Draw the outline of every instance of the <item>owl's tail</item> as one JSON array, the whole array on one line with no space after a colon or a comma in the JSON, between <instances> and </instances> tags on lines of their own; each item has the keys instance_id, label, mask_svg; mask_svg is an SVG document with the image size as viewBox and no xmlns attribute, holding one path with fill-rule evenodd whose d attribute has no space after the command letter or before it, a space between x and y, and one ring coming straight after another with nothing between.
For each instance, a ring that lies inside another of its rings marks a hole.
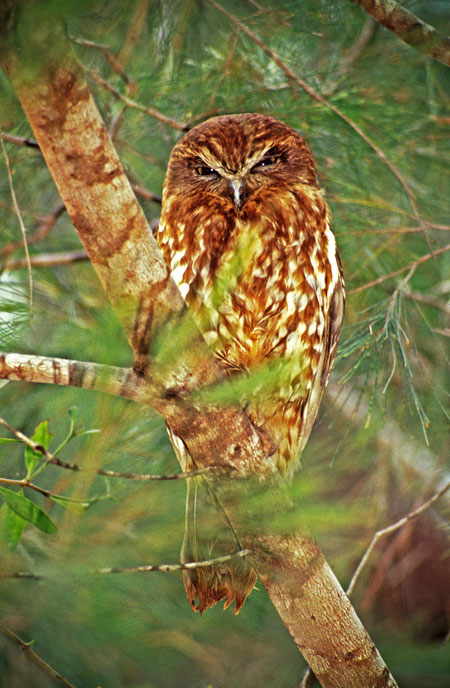
<instances>
[{"instance_id":1,"label":"owl's tail","mask_svg":"<svg viewBox=\"0 0 450 688\"><path fill-rule=\"evenodd\" d=\"M203 561L234 553L241 548L237 537L218 504L205 482L192 477L187 483L185 536L181 552L181 563ZM193 610L202 613L224 599L224 610L234 601L236 615L255 586L256 574L252 566L243 559L237 557L225 563L183 571L183 580L189 602Z\"/></svg>"}]
</instances>

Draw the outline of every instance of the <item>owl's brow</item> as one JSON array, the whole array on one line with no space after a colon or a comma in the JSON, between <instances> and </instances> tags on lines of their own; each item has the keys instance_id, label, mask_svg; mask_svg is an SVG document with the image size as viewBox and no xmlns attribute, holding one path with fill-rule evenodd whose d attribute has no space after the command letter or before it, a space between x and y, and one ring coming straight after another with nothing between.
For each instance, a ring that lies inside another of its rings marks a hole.
<instances>
[{"instance_id":1,"label":"owl's brow","mask_svg":"<svg viewBox=\"0 0 450 688\"><path fill-rule=\"evenodd\" d=\"M251 158L252 163L256 161L261 160L267 157L275 157L283 159L286 157L285 151L279 146L274 145L267 149L266 147L255 149L257 150L252 151Z\"/></svg>"},{"instance_id":2,"label":"owl's brow","mask_svg":"<svg viewBox=\"0 0 450 688\"><path fill-rule=\"evenodd\" d=\"M201 166L208 164L209 166L209 163L206 158L206 156L202 158L199 154L195 156L190 156L186 158L186 162L188 166L192 167Z\"/></svg>"}]
</instances>

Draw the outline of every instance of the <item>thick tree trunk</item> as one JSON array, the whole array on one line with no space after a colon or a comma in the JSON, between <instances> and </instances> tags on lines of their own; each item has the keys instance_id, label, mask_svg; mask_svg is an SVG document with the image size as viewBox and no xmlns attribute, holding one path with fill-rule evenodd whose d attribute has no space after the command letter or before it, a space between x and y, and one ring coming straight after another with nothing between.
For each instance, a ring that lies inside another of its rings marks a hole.
<instances>
[{"instance_id":1,"label":"thick tree trunk","mask_svg":"<svg viewBox=\"0 0 450 688\"><path fill-rule=\"evenodd\" d=\"M292 534L292 529L273 533L272 516L278 514L277 523L287 513L292 524L292 506L270 460L270 441L255 429L246 415L238 409L197 405L187 398L191 390L218 380L220 375L211 354L196 333L193 344L164 362L147 355L156 328L183 309L182 300L171 280L82 75L61 32L47 23L30 35L26 54L4 43L1 61L14 86L73 223L122 323L137 360L134 375L139 385L139 399L158 410L176 433L185 441L198 467L217 467L235 478L212 478L211 483L244 545L254 551L251 560L289 632L324 688L377 688L397 686L314 540L307 534ZM33 26L38 20L37 4L25 2L25 11L35 11ZM43 45L53 45L52 53L44 56Z\"/></svg>"}]
</instances>

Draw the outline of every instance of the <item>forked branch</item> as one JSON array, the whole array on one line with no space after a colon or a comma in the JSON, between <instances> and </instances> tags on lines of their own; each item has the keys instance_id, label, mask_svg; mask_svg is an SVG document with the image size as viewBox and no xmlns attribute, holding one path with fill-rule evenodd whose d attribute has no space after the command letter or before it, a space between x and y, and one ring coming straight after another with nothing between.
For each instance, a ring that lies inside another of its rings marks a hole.
<instances>
[{"instance_id":1,"label":"forked branch","mask_svg":"<svg viewBox=\"0 0 450 688\"><path fill-rule=\"evenodd\" d=\"M196 404L191 401L190 391L220 380L221 375L211 353L193 327L190 341L165 363L155 364L150 345L156 332L160 335L171 321L178 320L184 304L170 276L125 174L79 68L73 60L63 35L56 35L56 28L41 26L27 47L35 57L32 73L24 68L24 57L12 49L0 58L14 86L73 223L114 307L136 357L134 371L142 401L159 411L177 436L184 440L198 468L212 467L228 471L228 478L209 479L244 547L252 550L249 560L255 567L284 623L324 688L375 685L380 688L394 688L396 684L327 563L316 542L304 531L273 532L273 515L289 515L287 520L292 523L292 505L274 470L270 456L272 445L239 408ZM39 3L26 3L27 11L33 10L39 22ZM46 31L50 33L45 42L49 52L41 50ZM259 493L263 498L262 507L255 500Z\"/></svg>"}]
</instances>

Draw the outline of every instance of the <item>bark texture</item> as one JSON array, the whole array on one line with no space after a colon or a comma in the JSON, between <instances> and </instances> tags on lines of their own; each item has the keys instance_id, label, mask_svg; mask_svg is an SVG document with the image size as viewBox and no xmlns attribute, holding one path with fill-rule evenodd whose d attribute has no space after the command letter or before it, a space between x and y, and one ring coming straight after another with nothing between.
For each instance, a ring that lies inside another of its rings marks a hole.
<instances>
[{"instance_id":1,"label":"bark texture","mask_svg":"<svg viewBox=\"0 0 450 688\"><path fill-rule=\"evenodd\" d=\"M221 379L213 357L193 328L190 345L165 357L150 351L151 339L171 334L171 316L180 314L184 304L171 279L127 179L85 81L62 36L55 41L56 26L50 24L29 37L35 63L32 72L24 65L30 61L16 48L3 49L2 65L13 83L48 166L86 250L116 310L136 356L135 372L111 368L106 375L110 392L131 397L130 386L136 383L139 399L156 409L185 442L198 468L213 466L226 472L226 477L210 480L243 544L252 550L252 562L290 634L325 688L379 688L396 685L314 540L307 533L292 534L292 528L273 533L272 521L286 515L291 524L293 507L270 459L271 441L253 427L247 415L234 407L221 408L194 403L189 395L192 390ZM29 379L96 388L95 368L37 360L9 357L0 358L2 375L11 379ZM64 46L57 59L54 52L42 60L42 46L52 43ZM33 364L38 372L33 379Z\"/></svg>"},{"instance_id":2,"label":"bark texture","mask_svg":"<svg viewBox=\"0 0 450 688\"><path fill-rule=\"evenodd\" d=\"M423 53L450 67L450 37L441 34L433 27L421 20L394 0L351 0L386 28L395 34L404 42Z\"/></svg>"}]
</instances>

